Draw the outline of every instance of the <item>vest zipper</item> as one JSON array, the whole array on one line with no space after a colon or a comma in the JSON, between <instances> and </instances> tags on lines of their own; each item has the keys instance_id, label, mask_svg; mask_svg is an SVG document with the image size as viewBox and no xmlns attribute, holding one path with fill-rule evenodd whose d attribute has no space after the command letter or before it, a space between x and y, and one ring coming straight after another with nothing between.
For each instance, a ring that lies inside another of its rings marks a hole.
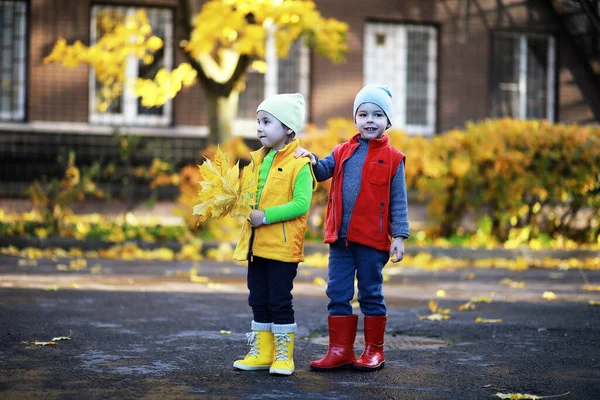
<instances>
[{"instance_id":1,"label":"vest zipper","mask_svg":"<svg viewBox=\"0 0 600 400\"><path fill-rule=\"evenodd\" d=\"M255 228L251 226L251 235L249 241L249 246L247 255L247 259L249 262L253 262L253 244L255 236ZM251 162L253 171L254 172L256 165L253 157L250 155ZM258 204L256 206L258 209ZM258 177L257 175L256 173L256 177Z\"/></svg>"},{"instance_id":2,"label":"vest zipper","mask_svg":"<svg viewBox=\"0 0 600 400\"><path fill-rule=\"evenodd\" d=\"M249 244L249 248L247 256L247 260L251 262L253 261L253 244L255 236L255 228L250 228L252 229ZM256 166L254 162L254 159L250 155L253 167L253 171ZM267 180L271 169L270 168L269 171L265 180L265 185L266 187ZM275 162L275 158L277 155L277 151L274 156L273 163ZM255 209L258 209L259 204L257 204ZM256 174L257 179L258 178L258 174ZM265 187L263 185L263 192ZM273 164L272 163L271 168L272 168ZM261 199L262 197L262 192L261 194Z\"/></svg>"},{"instance_id":3,"label":"vest zipper","mask_svg":"<svg viewBox=\"0 0 600 400\"><path fill-rule=\"evenodd\" d=\"M360 144L356 146L355 146L350 155L343 160L341 162L341 166L337 174L334 178L337 181L338 178L342 172L344 168L344 164L348 159L352 157L358 148ZM334 227L336 237L336 239L339 231L339 228L337 222L336 202L333 202ZM342 187L340 187L340 192L339 190L338 196L341 196L341 193L343 189L343 179L342 181ZM348 227L350 223L350 221L349 220L348 223ZM367 156L368 154L368 149L367 151ZM366 160L366 155L365 158Z\"/></svg>"},{"instance_id":4,"label":"vest zipper","mask_svg":"<svg viewBox=\"0 0 600 400\"><path fill-rule=\"evenodd\" d=\"M284 221L282 221L281 224L282 224L283 238L284 243L288 242L287 241L285 228Z\"/></svg>"},{"instance_id":5,"label":"vest zipper","mask_svg":"<svg viewBox=\"0 0 600 400\"><path fill-rule=\"evenodd\" d=\"M386 203L382 202L381 201L380 218L380 232L382 232L383 225L383 221L384 205Z\"/></svg>"},{"instance_id":6,"label":"vest zipper","mask_svg":"<svg viewBox=\"0 0 600 400\"><path fill-rule=\"evenodd\" d=\"M253 260L253 249L252 251L255 234L255 228L250 228L252 229L250 238L249 243L249 248L247 256L247 260L250 262L254 261Z\"/></svg>"}]
</instances>

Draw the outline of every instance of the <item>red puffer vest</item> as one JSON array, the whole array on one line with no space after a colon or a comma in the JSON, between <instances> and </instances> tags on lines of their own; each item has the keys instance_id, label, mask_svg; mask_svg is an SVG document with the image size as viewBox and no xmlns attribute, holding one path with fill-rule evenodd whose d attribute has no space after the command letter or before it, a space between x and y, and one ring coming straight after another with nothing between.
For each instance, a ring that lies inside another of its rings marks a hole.
<instances>
[{"instance_id":1,"label":"red puffer vest","mask_svg":"<svg viewBox=\"0 0 600 400\"><path fill-rule=\"evenodd\" d=\"M399 165L405 158L404 154L390 145L388 136L384 134L381 138L369 140L368 150L362 171L362 177L360 181L360 190L349 222L347 240L375 248L384 251L389 251L391 242L391 219L389 213L390 191L392 179L397 170ZM345 161L350 158L358 146L360 134L356 134L347 142L335 147L334 152L335 166L328 201L324 243L332 243L337 240L342 218L342 192Z\"/></svg>"}]
</instances>

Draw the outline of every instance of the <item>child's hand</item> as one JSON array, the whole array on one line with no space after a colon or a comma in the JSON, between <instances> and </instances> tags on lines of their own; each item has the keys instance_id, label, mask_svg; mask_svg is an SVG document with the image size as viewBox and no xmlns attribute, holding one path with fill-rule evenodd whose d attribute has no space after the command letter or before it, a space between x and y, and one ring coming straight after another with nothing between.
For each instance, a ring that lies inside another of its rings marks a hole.
<instances>
[{"instance_id":1,"label":"child's hand","mask_svg":"<svg viewBox=\"0 0 600 400\"><path fill-rule=\"evenodd\" d=\"M253 210L250 215L250 220L251 226L255 228L263 225L263 219L265 215L264 211L258 210Z\"/></svg>"},{"instance_id":2,"label":"child's hand","mask_svg":"<svg viewBox=\"0 0 600 400\"><path fill-rule=\"evenodd\" d=\"M301 147L299 147L296 152L295 154L295 158L305 157L309 157L310 160L312 165L316 165L316 160L313 154L307 150Z\"/></svg>"},{"instance_id":3,"label":"child's hand","mask_svg":"<svg viewBox=\"0 0 600 400\"><path fill-rule=\"evenodd\" d=\"M393 241L391 246L390 249L389 255L392 262L398 262L402 260L404 256L405 249L404 248L404 238L402 237L396 237ZM393 257L395 252L396 256L397 257Z\"/></svg>"}]
</instances>

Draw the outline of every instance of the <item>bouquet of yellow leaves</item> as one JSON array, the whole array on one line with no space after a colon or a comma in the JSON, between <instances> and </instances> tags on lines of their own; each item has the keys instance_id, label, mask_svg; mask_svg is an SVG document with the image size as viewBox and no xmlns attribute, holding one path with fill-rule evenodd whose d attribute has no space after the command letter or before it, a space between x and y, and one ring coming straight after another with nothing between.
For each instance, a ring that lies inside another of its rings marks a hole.
<instances>
[{"instance_id":1,"label":"bouquet of yellow leaves","mask_svg":"<svg viewBox=\"0 0 600 400\"><path fill-rule=\"evenodd\" d=\"M202 165L198 165L203 180L199 182L201 189L196 197L199 203L193 206L193 215L199 215L199 223L209 218L221 218L228 214L232 216L241 215L248 219L254 205L257 183L249 166L245 166L240 177L239 168L239 162L232 166L227 155L218 147L213 161L206 159Z\"/></svg>"}]
</instances>

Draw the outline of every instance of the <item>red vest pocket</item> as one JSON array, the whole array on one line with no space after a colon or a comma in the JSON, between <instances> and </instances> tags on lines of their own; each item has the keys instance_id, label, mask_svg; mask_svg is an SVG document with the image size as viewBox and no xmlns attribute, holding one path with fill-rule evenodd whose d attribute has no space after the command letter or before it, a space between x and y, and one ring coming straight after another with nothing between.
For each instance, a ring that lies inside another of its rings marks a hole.
<instances>
[{"instance_id":1,"label":"red vest pocket","mask_svg":"<svg viewBox=\"0 0 600 400\"><path fill-rule=\"evenodd\" d=\"M377 185L384 185L388 182L390 174L390 169L388 165L382 163L376 162L371 162L369 166L368 173L368 179L370 183Z\"/></svg>"}]
</instances>

